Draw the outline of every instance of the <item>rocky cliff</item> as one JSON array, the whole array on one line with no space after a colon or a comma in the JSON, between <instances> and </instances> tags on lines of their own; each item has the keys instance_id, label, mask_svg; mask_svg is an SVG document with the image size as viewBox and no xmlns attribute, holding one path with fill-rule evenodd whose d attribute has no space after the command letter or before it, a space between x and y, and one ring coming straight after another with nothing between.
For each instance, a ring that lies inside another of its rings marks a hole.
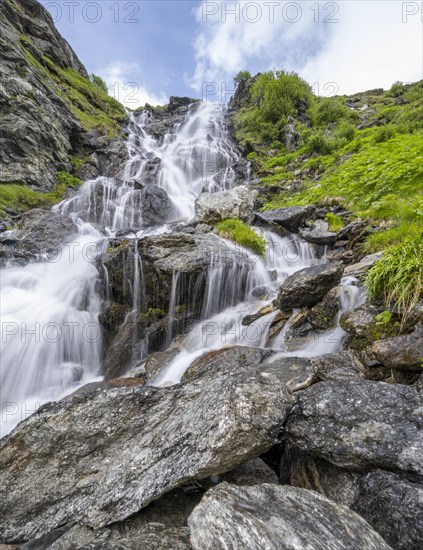
<instances>
[{"instance_id":1,"label":"rocky cliff","mask_svg":"<svg viewBox=\"0 0 423 550\"><path fill-rule=\"evenodd\" d=\"M2 121L0 164L0 185L28 186L37 191L48 192L57 184L56 171L72 172L75 167L81 167L96 149L104 148L112 138L122 132L122 124L127 117L123 106L107 95L106 91L90 80L86 70L70 46L58 33L48 12L35 0L3 0L0 6L0 47L2 52L0 70L2 77L0 91L0 114ZM20 193L19 189L8 187L9 192ZM5 198L1 206L8 206ZM12 207L20 206L11 202ZM3 199L6 192L3 186Z\"/></svg>"}]
</instances>

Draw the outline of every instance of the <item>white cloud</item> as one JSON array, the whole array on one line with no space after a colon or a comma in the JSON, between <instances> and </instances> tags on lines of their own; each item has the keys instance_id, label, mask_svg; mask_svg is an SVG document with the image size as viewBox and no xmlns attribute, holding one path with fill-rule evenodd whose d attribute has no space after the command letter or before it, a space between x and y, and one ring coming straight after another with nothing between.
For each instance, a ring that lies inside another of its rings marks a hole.
<instances>
[{"instance_id":1,"label":"white cloud","mask_svg":"<svg viewBox=\"0 0 423 550\"><path fill-rule=\"evenodd\" d=\"M350 93L376 87L389 87L395 79L407 82L422 79L422 36L421 13L410 15L406 23L402 21L403 9L422 9L420 3L385 0L360 2L352 0L331 2L308 2L268 1L212 2L203 0L197 11L198 31L195 41L196 68L188 84L199 92L206 82L227 83L230 87L232 76L240 70L247 69L254 71L281 67L297 72L312 84L319 83L320 94L324 94L324 84L335 81L339 93ZM229 10L235 11L239 17L238 22Z\"/></svg>"},{"instance_id":2,"label":"white cloud","mask_svg":"<svg viewBox=\"0 0 423 550\"><path fill-rule=\"evenodd\" d=\"M146 103L153 105L163 105L168 102L166 95L162 92L158 95L151 93L145 86L142 81L141 74L141 67L136 63L130 62L114 61L102 69L98 70L98 74L105 80L109 90L109 94L113 96L128 108L135 109L142 106Z\"/></svg>"}]
</instances>

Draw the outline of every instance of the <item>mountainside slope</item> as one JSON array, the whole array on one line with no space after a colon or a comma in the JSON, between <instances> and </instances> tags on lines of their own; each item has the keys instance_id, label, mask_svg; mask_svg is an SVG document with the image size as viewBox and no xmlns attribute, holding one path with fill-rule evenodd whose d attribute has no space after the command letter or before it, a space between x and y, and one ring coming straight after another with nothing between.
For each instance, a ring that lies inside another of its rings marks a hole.
<instances>
[{"instance_id":1,"label":"mountainside slope","mask_svg":"<svg viewBox=\"0 0 423 550\"><path fill-rule=\"evenodd\" d=\"M121 104L109 96L105 87L90 80L86 70L69 45L58 33L47 10L35 0L4 0L0 6L0 46L2 53L0 68L2 76L0 91L0 115L2 120L0 164L0 208L9 206L19 211L49 201L33 192L49 192L58 182L56 171L72 172L72 164L80 166L93 147L87 147L87 142L102 135L110 138L121 132L121 124L126 118L125 110ZM96 131L85 138L86 132ZM80 157L79 161L70 157Z\"/></svg>"}]
</instances>

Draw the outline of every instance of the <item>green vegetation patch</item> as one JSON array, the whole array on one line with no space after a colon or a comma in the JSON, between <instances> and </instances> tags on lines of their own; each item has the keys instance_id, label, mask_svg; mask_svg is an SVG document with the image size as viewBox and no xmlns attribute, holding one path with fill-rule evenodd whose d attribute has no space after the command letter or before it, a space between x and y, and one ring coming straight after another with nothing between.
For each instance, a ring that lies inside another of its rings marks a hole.
<instances>
[{"instance_id":1,"label":"green vegetation patch","mask_svg":"<svg viewBox=\"0 0 423 550\"><path fill-rule=\"evenodd\" d=\"M344 223L341 217L336 215L332 213L328 213L327 215L326 213L326 221L329 225L329 230L332 232L337 232L341 230L344 226Z\"/></svg>"},{"instance_id":2,"label":"green vegetation patch","mask_svg":"<svg viewBox=\"0 0 423 550\"><path fill-rule=\"evenodd\" d=\"M42 55L26 36L20 34L20 43L22 51L30 65L37 71L39 76L45 83L47 87L52 88L55 92L66 104L86 131L97 129L112 138L121 131L120 125L126 118L126 113L122 104L107 94L107 85L101 78L94 74L87 78L71 68L62 69L51 58Z\"/></svg>"},{"instance_id":3,"label":"green vegetation patch","mask_svg":"<svg viewBox=\"0 0 423 550\"><path fill-rule=\"evenodd\" d=\"M295 73L286 72L282 71L271 71L260 74L255 80L251 87L250 94L250 104L237 112L234 120L236 137L241 143L260 144L264 142L268 144L280 138L281 132L284 128L289 115L296 115L299 102L306 102L311 101L312 97L311 87ZM238 85L245 82L250 76L248 72L242 70L234 79Z\"/></svg>"},{"instance_id":4,"label":"green vegetation patch","mask_svg":"<svg viewBox=\"0 0 423 550\"><path fill-rule=\"evenodd\" d=\"M266 240L262 236L258 234L250 227L242 221L235 219L227 219L218 223L215 227L219 236L231 240L236 243L249 249L261 256L265 255L266 245Z\"/></svg>"},{"instance_id":5,"label":"green vegetation patch","mask_svg":"<svg viewBox=\"0 0 423 550\"><path fill-rule=\"evenodd\" d=\"M389 248L385 252L383 258L376 263L370 270L366 279L366 286L370 297L378 299L383 298L387 307L396 307L402 314L403 320L406 319L411 310L417 302L423 298L423 239L421 235L414 237L408 237L403 242Z\"/></svg>"},{"instance_id":6,"label":"green vegetation patch","mask_svg":"<svg viewBox=\"0 0 423 550\"><path fill-rule=\"evenodd\" d=\"M66 172L57 172L56 176L57 182L49 193L42 193L19 183L0 183L0 217L5 215L4 209L9 208L17 212L23 212L33 208L42 208L51 206L63 200L69 187L76 188L80 186L83 182L78 178Z\"/></svg>"}]
</instances>

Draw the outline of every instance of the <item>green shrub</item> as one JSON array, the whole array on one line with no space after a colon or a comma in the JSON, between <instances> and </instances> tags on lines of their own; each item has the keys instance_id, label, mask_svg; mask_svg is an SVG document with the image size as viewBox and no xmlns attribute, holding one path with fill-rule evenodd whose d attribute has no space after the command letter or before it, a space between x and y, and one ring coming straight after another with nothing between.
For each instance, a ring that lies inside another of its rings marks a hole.
<instances>
[{"instance_id":1,"label":"green shrub","mask_svg":"<svg viewBox=\"0 0 423 550\"><path fill-rule=\"evenodd\" d=\"M397 307L405 320L415 304L423 298L423 239L421 234L414 237L407 237L403 242L389 248L385 252L383 258L376 263L370 270L366 278L366 287L371 298L383 298L388 307Z\"/></svg>"},{"instance_id":2,"label":"green shrub","mask_svg":"<svg viewBox=\"0 0 423 550\"><path fill-rule=\"evenodd\" d=\"M239 71L235 77L234 78L234 82L236 86L237 86L248 81L250 78L251 80L251 75L249 71Z\"/></svg>"},{"instance_id":3,"label":"green shrub","mask_svg":"<svg viewBox=\"0 0 423 550\"><path fill-rule=\"evenodd\" d=\"M356 129L354 125L350 122L346 121L342 121L338 126L336 129L335 133L335 137L338 139L343 139L347 141L345 142L349 142L353 140L356 134Z\"/></svg>"},{"instance_id":4,"label":"green shrub","mask_svg":"<svg viewBox=\"0 0 423 550\"><path fill-rule=\"evenodd\" d=\"M327 127L329 124L337 122L340 120L347 120L356 116L347 108L343 99L339 98L319 98L314 104L311 112L313 121L315 125Z\"/></svg>"},{"instance_id":5,"label":"green shrub","mask_svg":"<svg viewBox=\"0 0 423 550\"><path fill-rule=\"evenodd\" d=\"M401 96L404 92L404 85L401 81L397 81L393 83L390 89L390 93L395 97L397 97Z\"/></svg>"},{"instance_id":6,"label":"green shrub","mask_svg":"<svg viewBox=\"0 0 423 550\"><path fill-rule=\"evenodd\" d=\"M78 178L67 172L62 171L58 171L56 174L56 178L58 183L61 184L65 184L66 186L77 187L81 185L83 181L79 178Z\"/></svg>"},{"instance_id":7,"label":"green shrub","mask_svg":"<svg viewBox=\"0 0 423 550\"><path fill-rule=\"evenodd\" d=\"M329 230L332 232L337 232L341 230L344 226L344 223L341 217L332 213L328 213L327 215L326 213L326 221L329 225Z\"/></svg>"},{"instance_id":8,"label":"green shrub","mask_svg":"<svg viewBox=\"0 0 423 550\"><path fill-rule=\"evenodd\" d=\"M92 73L89 77L90 81L92 82L103 91L103 92L108 93L108 90L106 82L99 76Z\"/></svg>"},{"instance_id":9,"label":"green shrub","mask_svg":"<svg viewBox=\"0 0 423 550\"><path fill-rule=\"evenodd\" d=\"M378 128L375 134L373 139L374 143L382 143L387 141L392 138L396 135L396 131L394 127L390 125L385 125L387 126L382 126Z\"/></svg>"},{"instance_id":10,"label":"green shrub","mask_svg":"<svg viewBox=\"0 0 423 550\"><path fill-rule=\"evenodd\" d=\"M237 139L241 142L264 143L268 144L279 139L281 131L285 126L288 115L296 115L298 103L302 101L311 102L313 98L310 86L295 73L290 73L282 71L271 71L261 74L255 79L250 91L250 104L237 112L234 120ZM239 77L242 82L246 77L243 71Z\"/></svg>"},{"instance_id":11,"label":"green shrub","mask_svg":"<svg viewBox=\"0 0 423 550\"><path fill-rule=\"evenodd\" d=\"M240 245L250 249L258 255L263 256L266 249L266 240L246 224L238 219L227 219L218 223L215 228L219 236L233 241Z\"/></svg>"},{"instance_id":12,"label":"green shrub","mask_svg":"<svg viewBox=\"0 0 423 550\"><path fill-rule=\"evenodd\" d=\"M326 155L331 153L333 145L330 139L326 136L325 136L323 132L317 131L311 134L306 143L306 149L310 154L317 153L321 155Z\"/></svg>"}]
</instances>

